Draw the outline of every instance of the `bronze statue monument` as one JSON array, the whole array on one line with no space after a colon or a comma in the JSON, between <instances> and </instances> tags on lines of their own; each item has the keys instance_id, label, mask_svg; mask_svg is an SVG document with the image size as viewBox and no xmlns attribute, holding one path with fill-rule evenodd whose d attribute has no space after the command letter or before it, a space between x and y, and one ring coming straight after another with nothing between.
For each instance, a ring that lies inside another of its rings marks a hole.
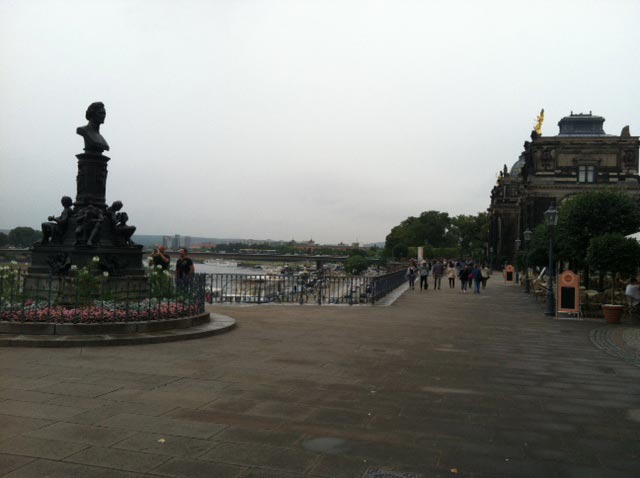
<instances>
[{"instance_id":1,"label":"bronze statue monument","mask_svg":"<svg viewBox=\"0 0 640 478\"><path fill-rule=\"evenodd\" d=\"M128 224L129 216L121 210L123 206L122 201L114 201L109 208L106 202L107 165L110 159L102 153L109 150L109 146L100 132L100 126L105 122L106 112L103 102L94 102L87 108L85 116L88 122L85 126L78 127L75 132L84 138L84 152L77 155L77 194L74 202L68 195L61 198L63 210L59 217L49 216L48 222L42 223L43 239L32 247L32 261L30 269L31 274L44 274L63 275L67 273L72 265L83 267L96 258L100 258L100 268L112 275L143 276L144 272L142 261L142 246L135 244L131 239L137 227Z\"/></svg>"}]
</instances>

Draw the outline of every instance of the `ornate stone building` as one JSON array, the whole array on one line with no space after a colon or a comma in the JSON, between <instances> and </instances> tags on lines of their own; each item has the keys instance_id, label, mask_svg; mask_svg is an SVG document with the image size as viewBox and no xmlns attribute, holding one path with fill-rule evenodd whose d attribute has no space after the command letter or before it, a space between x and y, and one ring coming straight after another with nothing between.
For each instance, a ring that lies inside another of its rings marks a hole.
<instances>
[{"instance_id":1,"label":"ornate stone building","mask_svg":"<svg viewBox=\"0 0 640 478\"><path fill-rule=\"evenodd\" d=\"M523 240L522 232L528 228L532 230L543 221L543 213L553 202L558 206L569 196L589 190L614 187L627 191L640 199L640 178L638 174L638 156L640 141L638 136L631 136L627 125L619 136L606 134L603 128L604 118L590 114L572 114L559 120L559 134L555 136L541 136L532 130L531 141L524 142L524 150L509 171L506 164L491 192L489 249L494 265L513 260L516 253L516 239Z\"/></svg>"}]
</instances>

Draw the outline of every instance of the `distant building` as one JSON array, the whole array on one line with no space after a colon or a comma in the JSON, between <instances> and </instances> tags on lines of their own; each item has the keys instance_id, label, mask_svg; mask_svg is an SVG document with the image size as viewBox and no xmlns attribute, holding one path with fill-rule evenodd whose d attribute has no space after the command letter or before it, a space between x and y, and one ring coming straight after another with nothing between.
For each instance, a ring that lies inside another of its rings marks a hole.
<instances>
[{"instance_id":1,"label":"distant building","mask_svg":"<svg viewBox=\"0 0 640 478\"><path fill-rule=\"evenodd\" d=\"M171 241L171 247L169 247L173 250L177 250L181 248L181 240L180 235L174 235Z\"/></svg>"},{"instance_id":2,"label":"distant building","mask_svg":"<svg viewBox=\"0 0 640 478\"><path fill-rule=\"evenodd\" d=\"M180 246L188 249L191 248L192 240L191 236L184 236L182 241Z\"/></svg>"},{"instance_id":3,"label":"distant building","mask_svg":"<svg viewBox=\"0 0 640 478\"><path fill-rule=\"evenodd\" d=\"M523 241L523 230L532 230L544 221L544 213L553 202L558 207L570 196L581 192L614 187L640 199L640 185L638 173L638 156L640 141L638 136L631 136L627 125L619 136L606 134L603 128L604 118L590 114L572 114L559 120L559 134L555 136L541 136L532 130L531 141L524 142L524 150L509 171L506 166L499 173L497 183L491 191L489 253L495 265L500 265L501 261L513 261L516 253L516 239Z\"/></svg>"},{"instance_id":4,"label":"distant building","mask_svg":"<svg viewBox=\"0 0 640 478\"><path fill-rule=\"evenodd\" d=\"M172 241L172 237L170 236L163 236L162 241L162 245L167 248L171 248Z\"/></svg>"},{"instance_id":5,"label":"distant building","mask_svg":"<svg viewBox=\"0 0 640 478\"><path fill-rule=\"evenodd\" d=\"M217 248L217 244L215 243L201 243L199 244L192 244L190 248L191 249L209 250L213 250Z\"/></svg>"}]
</instances>

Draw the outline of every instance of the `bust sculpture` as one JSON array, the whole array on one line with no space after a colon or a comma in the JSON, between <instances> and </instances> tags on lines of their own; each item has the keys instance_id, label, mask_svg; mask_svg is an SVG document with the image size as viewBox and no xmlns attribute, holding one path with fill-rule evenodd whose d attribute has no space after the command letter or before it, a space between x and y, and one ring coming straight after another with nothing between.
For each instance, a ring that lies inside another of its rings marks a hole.
<instances>
[{"instance_id":1,"label":"bust sculpture","mask_svg":"<svg viewBox=\"0 0 640 478\"><path fill-rule=\"evenodd\" d=\"M100 124L104 123L106 112L103 102L93 102L87 109L85 117L88 121L88 124L77 128L76 132L84 138L85 146L84 148L85 152L101 153L106 150L109 151L109 145L100 133Z\"/></svg>"}]
</instances>

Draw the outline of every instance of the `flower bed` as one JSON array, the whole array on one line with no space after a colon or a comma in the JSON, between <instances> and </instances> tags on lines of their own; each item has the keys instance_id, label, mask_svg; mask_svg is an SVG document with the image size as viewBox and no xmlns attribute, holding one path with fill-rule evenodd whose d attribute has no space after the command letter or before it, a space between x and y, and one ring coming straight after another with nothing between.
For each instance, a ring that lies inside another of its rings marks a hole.
<instances>
[{"instance_id":1,"label":"flower bed","mask_svg":"<svg viewBox=\"0 0 640 478\"><path fill-rule=\"evenodd\" d=\"M96 256L88 267L73 270L66 276L48 276L25 273L13 265L0 267L0 321L36 323L59 323L78 324L150 321L181 318L201 314L204 310L204 291L205 277L197 274L186 282L177 282L169 272L156 268L149 268L146 275L128 277L118 276L112 277L107 273L96 270L100 263Z\"/></svg>"},{"instance_id":2,"label":"flower bed","mask_svg":"<svg viewBox=\"0 0 640 478\"><path fill-rule=\"evenodd\" d=\"M196 303L162 302L152 298L131 304L119 303L106 303L83 307L75 307L71 308L54 305L50 306L45 302L34 302L25 306L0 312L0 320L7 321L30 322L81 323L100 323L148 321L176 318L199 314L204 310L204 306Z\"/></svg>"}]
</instances>

